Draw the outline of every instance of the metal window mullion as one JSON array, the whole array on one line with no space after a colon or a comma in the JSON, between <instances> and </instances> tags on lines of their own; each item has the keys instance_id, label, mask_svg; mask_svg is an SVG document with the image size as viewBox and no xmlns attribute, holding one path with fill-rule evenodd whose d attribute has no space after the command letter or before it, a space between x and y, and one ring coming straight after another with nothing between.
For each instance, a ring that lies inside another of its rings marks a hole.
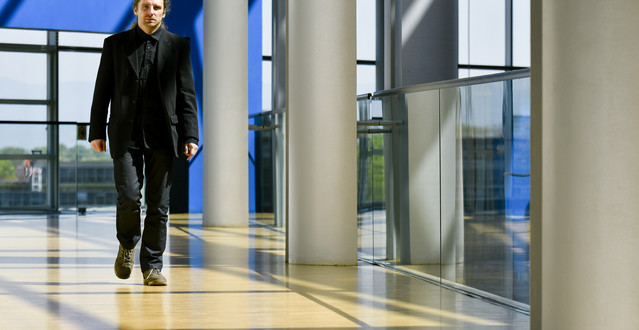
<instances>
[{"instance_id":1,"label":"metal window mullion","mask_svg":"<svg viewBox=\"0 0 639 330\"><path fill-rule=\"evenodd\" d=\"M17 99L0 99L0 104L17 105L44 105L49 106L51 101L47 100L37 100Z\"/></svg>"},{"instance_id":2,"label":"metal window mullion","mask_svg":"<svg viewBox=\"0 0 639 330\"><path fill-rule=\"evenodd\" d=\"M57 47L58 43L58 31L48 31L47 40L48 45L47 56L47 96L48 102L47 120L50 122L57 122L59 117L58 114L58 98L59 82L58 78L59 68L59 56ZM47 148L49 159L49 171L47 181L48 185L47 190L48 198L51 210L58 210L59 204L59 174L59 162L58 158L59 152L59 125L55 124L48 124Z\"/></svg>"},{"instance_id":3,"label":"metal window mullion","mask_svg":"<svg viewBox=\"0 0 639 330\"><path fill-rule=\"evenodd\" d=\"M32 53L44 53L52 51L52 47L48 45L36 45L20 44L0 43L0 50L4 52L9 52Z\"/></svg>"},{"instance_id":4,"label":"metal window mullion","mask_svg":"<svg viewBox=\"0 0 639 330\"><path fill-rule=\"evenodd\" d=\"M505 0L505 25L506 23L505 30L505 53L506 51L505 58L505 67L513 67L513 0Z\"/></svg>"}]
</instances>

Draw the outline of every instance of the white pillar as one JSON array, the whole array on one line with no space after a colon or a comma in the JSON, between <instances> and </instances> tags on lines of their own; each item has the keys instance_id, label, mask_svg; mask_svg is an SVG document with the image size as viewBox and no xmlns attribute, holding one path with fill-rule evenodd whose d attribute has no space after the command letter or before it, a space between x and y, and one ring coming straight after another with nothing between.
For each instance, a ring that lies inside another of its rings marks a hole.
<instances>
[{"instance_id":1,"label":"white pillar","mask_svg":"<svg viewBox=\"0 0 639 330\"><path fill-rule=\"evenodd\" d=\"M639 113L637 95L639 88L639 43L635 42L639 24L639 2L632 0L599 1L595 0L539 0L532 2L533 51L531 80L532 96L532 225L532 277L531 324L533 329L639 329L639 252L639 153L637 143L639 139Z\"/></svg>"},{"instance_id":2,"label":"white pillar","mask_svg":"<svg viewBox=\"0 0 639 330\"><path fill-rule=\"evenodd\" d=\"M203 175L203 226L248 226L248 61L248 1L204 0L204 90L203 129L204 144Z\"/></svg>"},{"instance_id":3,"label":"white pillar","mask_svg":"<svg viewBox=\"0 0 639 330\"><path fill-rule=\"evenodd\" d=\"M356 159L356 0L293 0L288 2L288 90L289 200L289 262L303 264L338 265L355 265L357 260Z\"/></svg>"}]
</instances>

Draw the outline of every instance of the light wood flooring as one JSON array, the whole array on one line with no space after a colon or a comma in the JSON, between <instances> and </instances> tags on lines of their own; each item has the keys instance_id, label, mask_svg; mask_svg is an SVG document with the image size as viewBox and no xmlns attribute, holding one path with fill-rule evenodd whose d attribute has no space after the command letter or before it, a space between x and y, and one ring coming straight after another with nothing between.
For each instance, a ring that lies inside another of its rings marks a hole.
<instances>
[{"instance_id":1,"label":"light wood flooring","mask_svg":"<svg viewBox=\"0 0 639 330\"><path fill-rule=\"evenodd\" d=\"M201 215L172 215L163 272L170 283L165 287L144 287L137 260L133 276L127 280L117 279L113 272L113 263L118 247L113 214L99 213L82 216L73 214L32 216L0 215L0 329L349 329L362 328L385 329L529 329L528 316L444 289L432 284L365 263L350 267L306 266L284 263L285 238L282 229L262 225L254 220L249 228L203 228Z\"/></svg>"}]
</instances>

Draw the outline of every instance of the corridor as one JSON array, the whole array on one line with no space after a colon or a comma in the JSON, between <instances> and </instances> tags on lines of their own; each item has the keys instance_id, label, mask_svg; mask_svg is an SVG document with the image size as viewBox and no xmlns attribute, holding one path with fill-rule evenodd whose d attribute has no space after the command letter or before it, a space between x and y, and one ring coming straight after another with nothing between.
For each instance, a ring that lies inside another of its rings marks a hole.
<instances>
[{"instance_id":1,"label":"corridor","mask_svg":"<svg viewBox=\"0 0 639 330\"><path fill-rule=\"evenodd\" d=\"M249 228L203 228L201 215L171 215L164 271L169 283L167 287L143 287L136 254L135 272L129 280L119 280L113 273L113 263L118 246L115 237L114 216L110 213L91 213L84 216L72 214L27 216L5 215L0 217L0 329L351 329L359 328L386 329L529 329L529 316L444 289L432 284L364 263L354 267L304 266L284 263L285 237L283 229L268 225L268 220L251 219Z\"/></svg>"}]
</instances>

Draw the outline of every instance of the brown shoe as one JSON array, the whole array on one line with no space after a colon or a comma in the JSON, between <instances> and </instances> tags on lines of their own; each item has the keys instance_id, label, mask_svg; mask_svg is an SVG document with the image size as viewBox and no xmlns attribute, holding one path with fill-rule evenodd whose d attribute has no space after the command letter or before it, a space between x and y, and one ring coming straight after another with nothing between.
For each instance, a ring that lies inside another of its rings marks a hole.
<instances>
[{"instance_id":1,"label":"brown shoe","mask_svg":"<svg viewBox=\"0 0 639 330\"><path fill-rule=\"evenodd\" d=\"M148 270L143 273L144 279L144 285L155 286L166 286L167 284L167 280L161 273L158 269L153 268Z\"/></svg>"},{"instance_id":2,"label":"brown shoe","mask_svg":"<svg viewBox=\"0 0 639 330\"><path fill-rule=\"evenodd\" d=\"M115 273L118 278L123 279L128 279L130 276L133 268L134 258L134 249L125 249L120 245L117 257L115 261L114 268Z\"/></svg>"}]
</instances>

